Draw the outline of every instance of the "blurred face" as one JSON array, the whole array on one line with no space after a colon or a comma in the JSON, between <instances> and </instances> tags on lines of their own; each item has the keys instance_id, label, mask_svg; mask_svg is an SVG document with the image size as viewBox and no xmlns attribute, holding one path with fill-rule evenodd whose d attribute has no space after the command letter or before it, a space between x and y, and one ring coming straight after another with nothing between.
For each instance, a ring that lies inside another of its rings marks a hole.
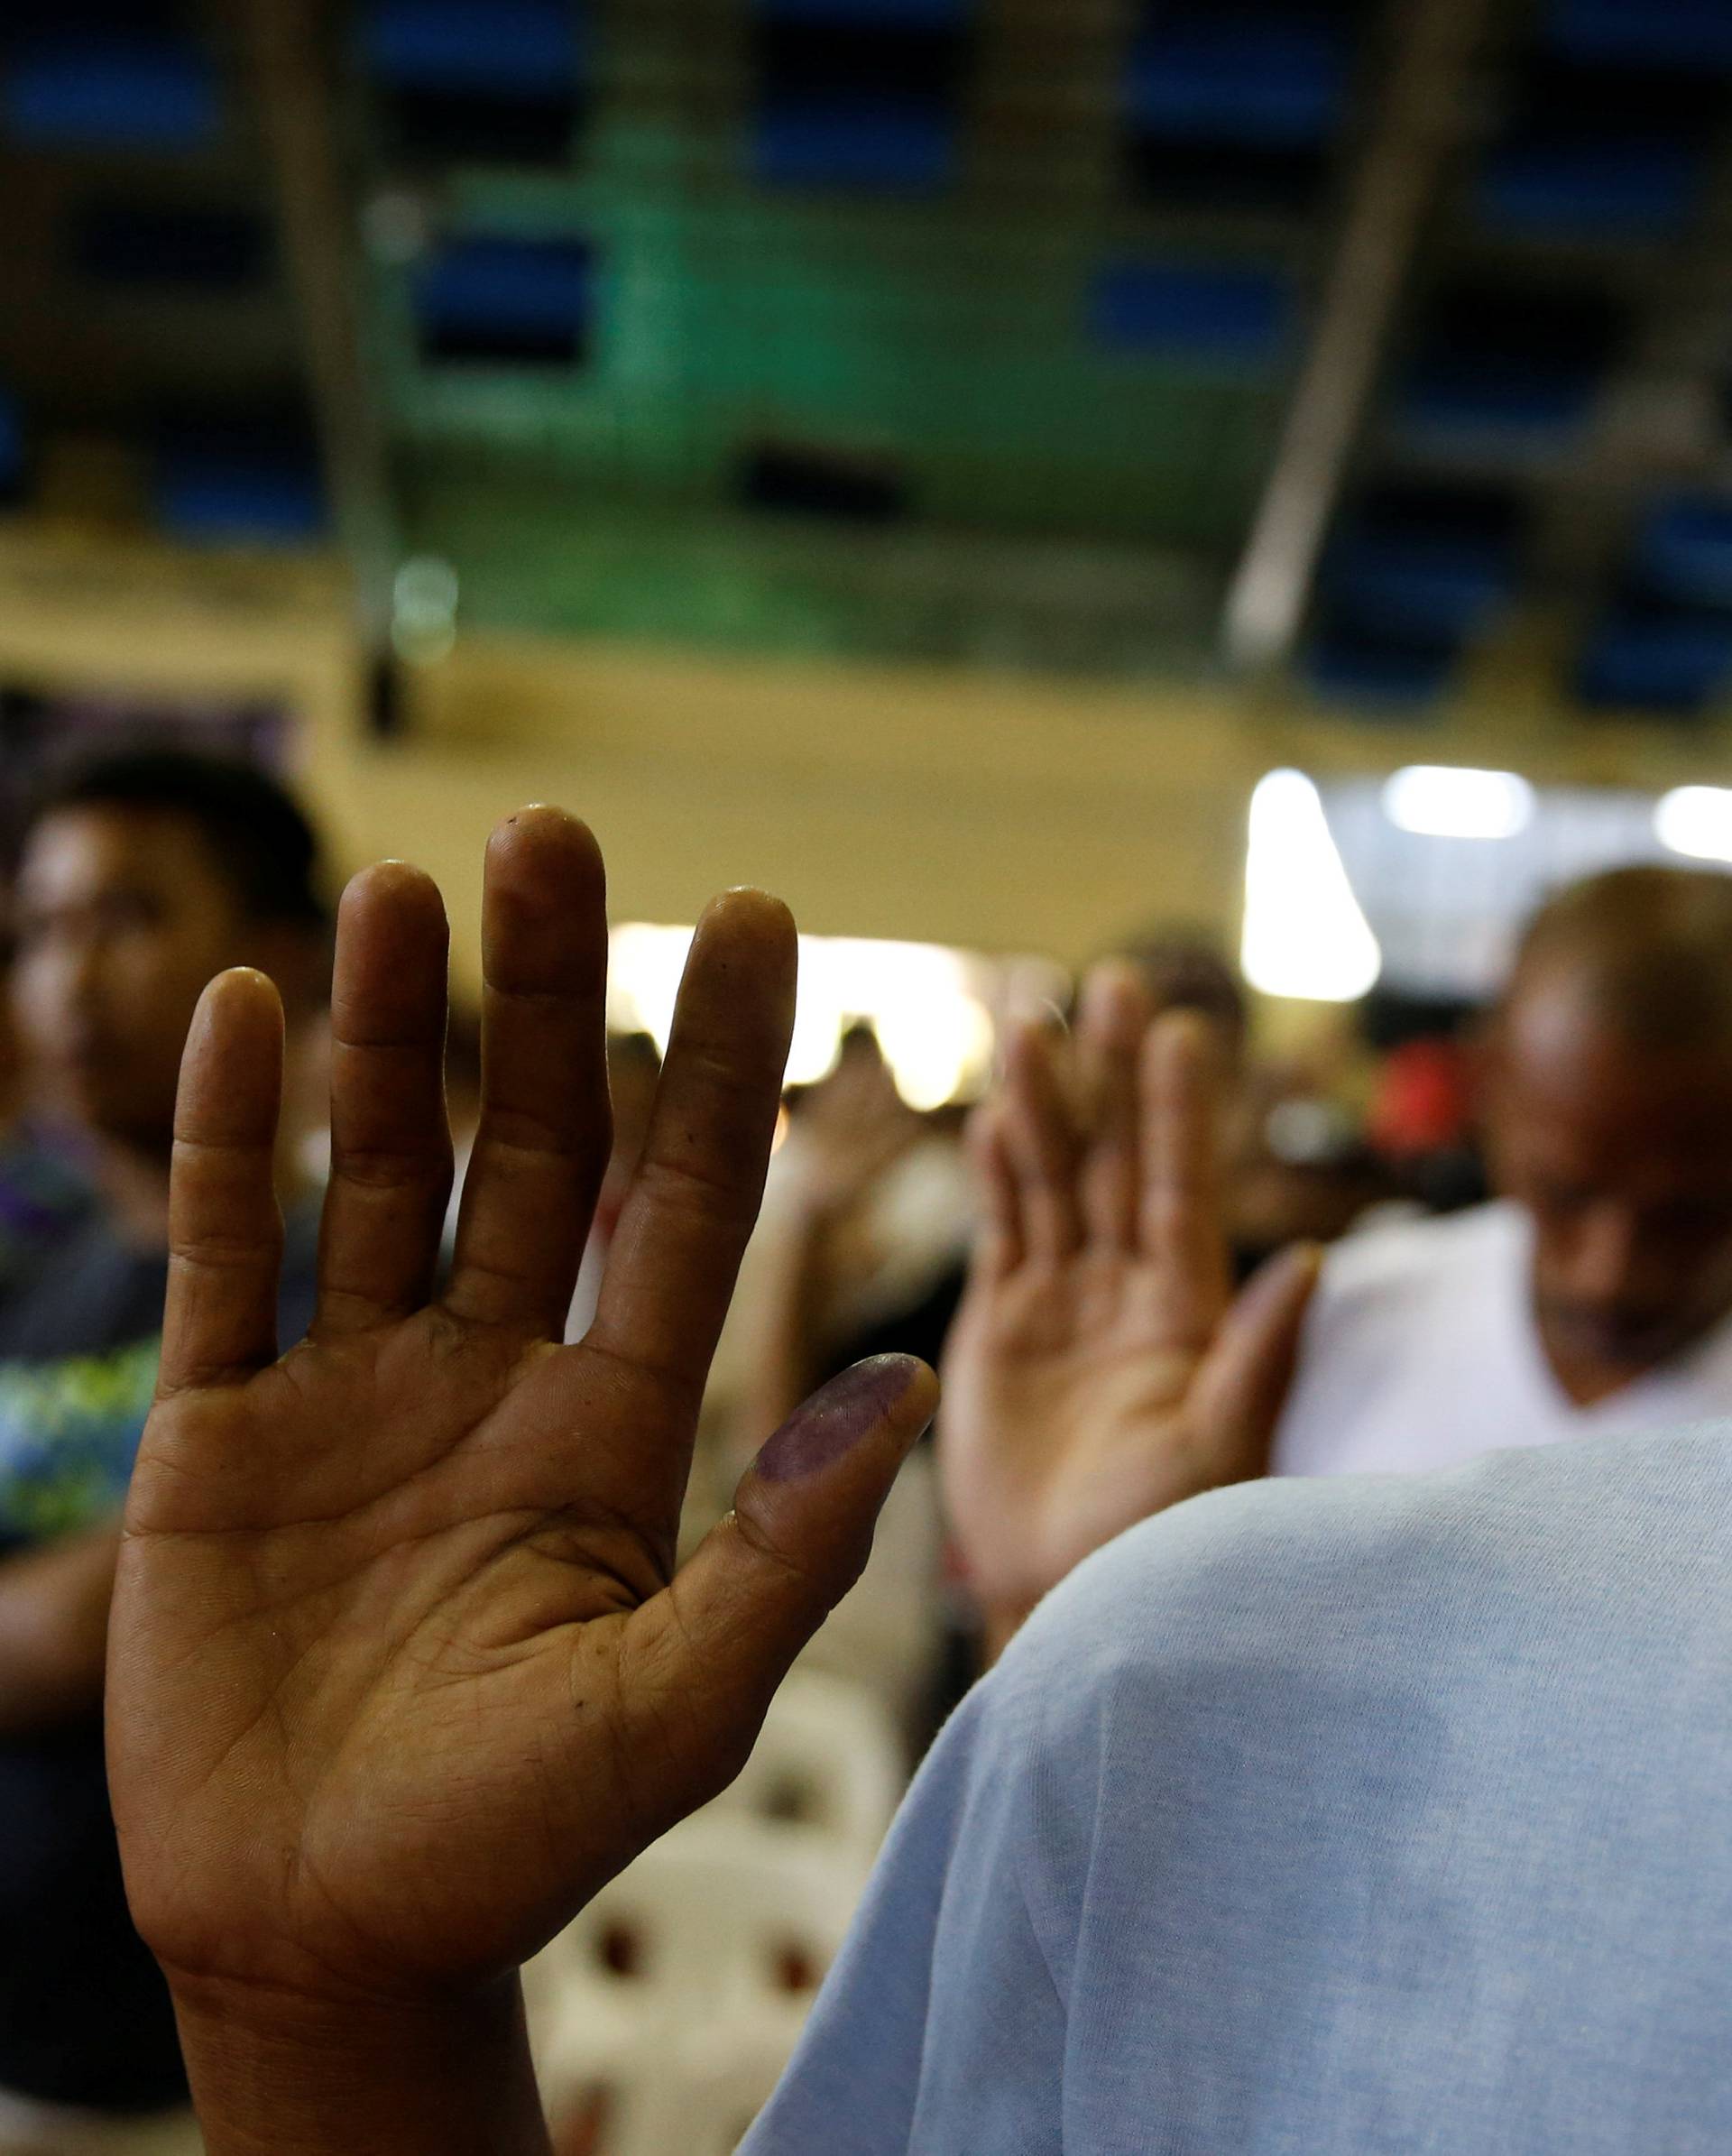
<instances>
[{"instance_id":1,"label":"blurred face","mask_svg":"<svg viewBox=\"0 0 1732 2156\"><path fill-rule=\"evenodd\" d=\"M1493 1058L1487 1103L1488 1140L1497 1185L1525 1206L1534 1222L1533 1304L1543 1349L1566 1393L1588 1405L1683 1351L1732 1310L1732 1049L1650 1050L1631 1044L1583 1011L1568 994L1542 989L1510 1013Z\"/></svg>"},{"instance_id":2,"label":"blurred face","mask_svg":"<svg viewBox=\"0 0 1732 2156\"><path fill-rule=\"evenodd\" d=\"M52 813L37 824L26 842L16 889L17 958L13 979L13 1003L21 1038L49 1098L99 1133L165 1156L170 1143L179 1059L198 996L212 974L246 957L246 923L235 895L206 850L195 825L171 813L82 806Z\"/></svg>"}]
</instances>

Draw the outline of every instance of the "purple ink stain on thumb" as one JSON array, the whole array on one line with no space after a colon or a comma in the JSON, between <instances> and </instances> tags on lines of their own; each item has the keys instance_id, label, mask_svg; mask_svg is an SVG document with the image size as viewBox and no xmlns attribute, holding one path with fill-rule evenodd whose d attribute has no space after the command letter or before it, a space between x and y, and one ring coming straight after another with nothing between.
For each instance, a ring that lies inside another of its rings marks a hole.
<instances>
[{"instance_id":1,"label":"purple ink stain on thumb","mask_svg":"<svg viewBox=\"0 0 1732 2156\"><path fill-rule=\"evenodd\" d=\"M829 1382L792 1414L760 1449L754 1464L759 1477L773 1481L788 1481L816 1472L832 1464L886 1418L914 1382L922 1366L911 1357L884 1354L856 1365Z\"/></svg>"}]
</instances>

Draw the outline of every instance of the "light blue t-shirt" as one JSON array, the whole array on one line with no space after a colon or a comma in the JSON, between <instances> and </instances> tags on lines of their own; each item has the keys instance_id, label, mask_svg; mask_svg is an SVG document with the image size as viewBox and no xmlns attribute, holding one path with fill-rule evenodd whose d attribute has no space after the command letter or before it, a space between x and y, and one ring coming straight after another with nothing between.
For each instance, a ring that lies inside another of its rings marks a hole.
<instances>
[{"instance_id":1,"label":"light blue t-shirt","mask_svg":"<svg viewBox=\"0 0 1732 2156\"><path fill-rule=\"evenodd\" d=\"M760 2156L1671 2156L1732 2151L1732 1424L1495 1455L1440 1475L1267 1482L1199 1499L1126 1534L1065 1582L955 1716L917 1780L794 2063L744 2149Z\"/></svg>"}]
</instances>

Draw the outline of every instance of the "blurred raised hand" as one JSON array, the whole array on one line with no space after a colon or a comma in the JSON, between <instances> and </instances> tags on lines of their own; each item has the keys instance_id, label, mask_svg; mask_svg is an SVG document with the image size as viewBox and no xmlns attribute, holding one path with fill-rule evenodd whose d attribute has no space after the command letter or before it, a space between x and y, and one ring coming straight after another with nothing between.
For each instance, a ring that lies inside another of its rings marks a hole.
<instances>
[{"instance_id":1,"label":"blurred raised hand","mask_svg":"<svg viewBox=\"0 0 1732 2156\"><path fill-rule=\"evenodd\" d=\"M114 1612L109 1682L110 1778L134 1916L172 1983L210 2150L538 2150L544 2144L522 2046L514 1971L611 1874L738 1771L781 1674L863 1563L877 1508L935 1397L930 1372L901 1358L860 1366L797 1414L760 1451L727 1516L677 1572L675 1534L705 1372L761 1191L792 1016L796 938L786 909L757 892L732 892L706 911L693 944L643 1154L617 1227L594 1326L578 1346L557 1345L609 1143L603 1035L606 944L602 861L584 826L539 808L502 825L489 850L484 905L484 1104L448 1278L434 1278L451 1167L441 1089L447 932L436 889L414 870L387 863L352 883L341 909L334 993L333 1158L312 1333L279 1360L272 1330L281 1230L272 1187L282 1037L277 996L260 975L224 975L206 993L183 1064L174 1163L170 1278L161 1389L132 1483Z\"/></svg>"},{"instance_id":2,"label":"blurred raised hand","mask_svg":"<svg viewBox=\"0 0 1732 2156\"><path fill-rule=\"evenodd\" d=\"M814 1384L834 1334L838 1303L863 1281L870 1283L884 1257L871 1232L869 1201L875 1184L922 1137L921 1119L903 1104L875 1038L868 1032L845 1038L838 1067L803 1099L777 1161L769 1198L747 1260L729 1363L737 1375L740 1417L749 1430L778 1424Z\"/></svg>"},{"instance_id":3,"label":"blurred raised hand","mask_svg":"<svg viewBox=\"0 0 1732 2156\"><path fill-rule=\"evenodd\" d=\"M1150 1025L1147 997L1131 970L1109 964L1090 976L1073 1038L1027 1027L1013 1035L1000 1090L977 1113L970 1133L985 1207L966 1294L944 1356L939 1456L951 1524L996 1643L1080 1561L1136 1522L1203 1490L1265 1474L1319 1259L1313 1248L1282 1253L1234 1299L1221 1183L1220 1047L1206 1019L1175 1012Z\"/></svg>"}]
</instances>

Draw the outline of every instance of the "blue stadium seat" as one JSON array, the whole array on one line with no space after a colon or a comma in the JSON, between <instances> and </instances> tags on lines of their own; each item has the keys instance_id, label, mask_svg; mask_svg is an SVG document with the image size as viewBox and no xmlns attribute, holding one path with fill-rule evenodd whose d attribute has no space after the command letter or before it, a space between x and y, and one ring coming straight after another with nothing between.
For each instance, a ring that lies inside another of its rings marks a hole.
<instances>
[{"instance_id":1,"label":"blue stadium seat","mask_svg":"<svg viewBox=\"0 0 1732 2156\"><path fill-rule=\"evenodd\" d=\"M0 124L14 140L32 148L183 152L204 147L217 135L222 118L215 72L193 47L171 38L114 36L41 38L16 50L0 78Z\"/></svg>"},{"instance_id":2,"label":"blue stadium seat","mask_svg":"<svg viewBox=\"0 0 1732 2156\"><path fill-rule=\"evenodd\" d=\"M1639 63L1586 63L1538 51L1518 69L1516 101L1508 123L1488 153L1479 181L1479 207L1483 221L1496 227L1546 237L1664 236L1684 226L1694 211L1725 117L1725 86L1698 70L1667 70Z\"/></svg>"},{"instance_id":3,"label":"blue stadium seat","mask_svg":"<svg viewBox=\"0 0 1732 2156\"><path fill-rule=\"evenodd\" d=\"M1601 291L1500 286L1457 288L1438 297L1409 370L1396 390L1395 418L1402 429L1428 442L1532 455L1569 447L1588 420L1625 334L1625 316Z\"/></svg>"},{"instance_id":4,"label":"blue stadium seat","mask_svg":"<svg viewBox=\"0 0 1732 2156\"><path fill-rule=\"evenodd\" d=\"M275 451L252 439L232 440L195 433L164 441L155 458L150 494L157 524L170 536L190 543L299 547L317 542L325 535L326 515L322 488L312 456L291 449Z\"/></svg>"},{"instance_id":5,"label":"blue stadium seat","mask_svg":"<svg viewBox=\"0 0 1732 2156\"><path fill-rule=\"evenodd\" d=\"M1354 61L1353 9L1265 0L1221 8L1194 0L1154 0L1131 43L1122 91L1127 175L1134 198L1177 210L1302 217L1319 202L1328 183L1336 136L1344 114Z\"/></svg>"},{"instance_id":6,"label":"blue stadium seat","mask_svg":"<svg viewBox=\"0 0 1732 2156\"><path fill-rule=\"evenodd\" d=\"M755 142L756 177L771 187L852 189L916 196L941 191L954 180L959 160L959 131L955 115L940 106L916 97L865 95L855 98L767 99L760 108Z\"/></svg>"},{"instance_id":7,"label":"blue stadium seat","mask_svg":"<svg viewBox=\"0 0 1732 2156\"><path fill-rule=\"evenodd\" d=\"M1514 548L1479 544L1463 538L1394 535L1369 525L1343 534L1330 551L1322 572L1322 587L1343 613L1359 622L1443 643L1460 642L1479 632L1512 596L1516 576Z\"/></svg>"},{"instance_id":8,"label":"blue stadium seat","mask_svg":"<svg viewBox=\"0 0 1732 2156\"><path fill-rule=\"evenodd\" d=\"M960 164L964 80L975 0L763 0L757 12L760 88L751 152L754 175L767 186L919 196L940 192L954 182Z\"/></svg>"},{"instance_id":9,"label":"blue stadium seat","mask_svg":"<svg viewBox=\"0 0 1732 2156\"><path fill-rule=\"evenodd\" d=\"M1171 141L1291 149L1324 143L1339 122L1352 62L1350 43L1338 24L1278 14L1220 16L1162 11L1132 47L1126 88L1127 115L1137 130Z\"/></svg>"},{"instance_id":10,"label":"blue stadium seat","mask_svg":"<svg viewBox=\"0 0 1732 2156\"><path fill-rule=\"evenodd\" d=\"M1724 0L1552 0L1544 18L1544 34L1553 49L1582 60L1732 70L1732 10Z\"/></svg>"},{"instance_id":11,"label":"blue stadium seat","mask_svg":"<svg viewBox=\"0 0 1732 2156\"><path fill-rule=\"evenodd\" d=\"M1095 344L1117 353L1172 357L1238 368L1276 365L1287 353L1294 322L1294 296L1291 281L1277 271L1235 263L1129 261L1107 265L1095 276L1087 296L1086 328Z\"/></svg>"},{"instance_id":12,"label":"blue stadium seat","mask_svg":"<svg viewBox=\"0 0 1732 2156\"><path fill-rule=\"evenodd\" d=\"M1702 609L1657 609L1630 603L1615 610L1591 637L1581 656L1576 685L1580 699L1592 710L1646 710L1680 717L1700 715L1732 682L1732 613Z\"/></svg>"},{"instance_id":13,"label":"blue stadium seat","mask_svg":"<svg viewBox=\"0 0 1732 2156\"><path fill-rule=\"evenodd\" d=\"M1443 690L1469 642L1484 633L1516 594L1527 518L1524 495L1507 484L1387 481L1361 491L1346 507L1320 563L1313 619L1301 666L1313 686L1339 700L1394 708L1423 705Z\"/></svg>"},{"instance_id":14,"label":"blue stadium seat","mask_svg":"<svg viewBox=\"0 0 1732 2156\"><path fill-rule=\"evenodd\" d=\"M1504 489L1387 485L1366 495L1346 513L1320 565L1315 620L1303 665L1313 686L1342 701L1396 706L1425 703L1443 689L1468 640L1482 632L1515 594L1524 518L1517 499Z\"/></svg>"},{"instance_id":15,"label":"blue stadium seat","mask_svg":"<svg viewBox=\"0 0 1732 2156\"><path fill-rule=\"evenodd\" d=\"M423 352L431 357L483 361L493 364L569 364L585 356L592 333L595 281L594 250L585 241L474 236L445 243L419 268L411 290Z\"/></svg>"},{"instance_id":16,"label":"blue stadium seat","mask_svg":"<svg viewBox=\"0 0 1732 2156\"><path fill-rule=\"evenodd\" d=\"M1629 136L1622 140L1583 135L1571 139L1515 139L1490 154L1482 171L1477 200L1481 220L1493 227L1540 236L1665 235L1681 229L1694 212L1705 175L1706 153L1701 144L1661 137Z\"/></svg>"},{"instance_id":17,"label":"blue stadium seat","mask_svg":"<svg viewBox=\"0 0 1732 2156\"><path fill-rule=\"evenodd\" d=\"M1499 363L1491 355L1464 355L1437 361L1414 372L1397 407L1396 420L1410 435L1467 438L1524 451L1564 447L1579 435L1589 414L1599 385L1599 373L1583 367L1545 371Z\"/></svg>"},{"instance_id":18,"label":"blue stadium seat","mask_svg":"<svg viewBox=\"0 0 1732 2156\"><path fill-rule=\"evenodd\" d=\"M387 154L410 165L440 169L464 163L568 169L581 129L589 83L591 52L587 10L572 0L373 0L358 23L363 63L381 104Z\"/></svg>"},{"instance_id":19,"label":"blue stadium seat","mask_svg":"<svg viewBox=\"0 0 1732 2156\"><path fill-rule=\"evenodd\" d=\"M764 0L758 13L766 20L841 27L929 31L961 30L974 14L976 0Z\"/></svg>"},{"instance_id":20,"label":"blue stadium seat","mask_svg":"<svg viewBox=\"0 0 1732 2156\"><path fill-rule=\"evenodd\" d=\"M9 392L0 390L0 501L15 499L23 484L25 455L23 417L18 402Z\"/></svg>"},{"instance_id":21,"label":"blue stadium seat","mask_svg":"<svg viewBox=\"0 0 1732 2156\"><path fill-rule=\"evenodd\" d=\"M1677 602L1732 609L1732 496L1691 493L1672 494L1653 505L1636 539L1635 571L1648 588Z\"/></svg>"},{"instance_id":22,"label":"blue stadium seat","mask_svg":"<svg viewBox=\"0 0 1732 2156\"><path fill-rule=\"evenodd\" d=\"M369 73L382 86L408 90L542 98L556 86L567 87L585 71L586 40L583 12L567 0L376 0L363 14L360 29L363 55Z\"/></svg>"},{"instance_id":23,"label":"blue stadium seat","mask_svg":"<svg viewBox=\"0 0 1732 2156\"><path fill-rule=\"evenodd\" d=\"M1324 616L1304 648L1300 669L1310 687L1328 699L1359 707L1372 714L1381 710L1401 713L1433 703L1447 686L1457 663L1458 649L1452 642L1387 637L1335 623Z\"/></svg>"}]
</instances>

